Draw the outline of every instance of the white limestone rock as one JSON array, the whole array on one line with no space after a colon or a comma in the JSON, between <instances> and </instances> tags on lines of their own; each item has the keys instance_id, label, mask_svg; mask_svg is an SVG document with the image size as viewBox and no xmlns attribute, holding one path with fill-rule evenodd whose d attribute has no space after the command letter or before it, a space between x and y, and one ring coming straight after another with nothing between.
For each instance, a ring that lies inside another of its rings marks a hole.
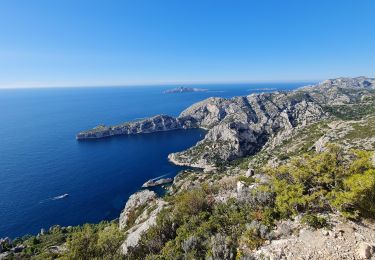
<instances>
[{"instance_id":1,"label":"white limestone rock","mask_svg":"<svg viewBox=\"0 0 375 260\"><path fill-rule=\"evenodd\" d=\"M362 243L359 244L357 251L358 257L361 259L368 259L372 256L373 252L373 248L370 244L362 242Z\"/></svg>"},{"instance_id":2,"label":"white limestone rock","mask_svg":"<svg viewBox=\"0 0 375 260\"><path fill-rule=\"evenodd\" d=\"M125 255L127 254L130 247L135 247L137 246L142 234L147 231L150 227L156 224L156 219L158 214L167 204L166 202L160 199L158 199L151 204L151 205L156 207L149 213L148 214L146 210L135 222L136 224L128 230L126 232L126 238L121 247L123 254Z\"/></svg>"},{"instance_id":3,"label":"white limestone rock","mask_svg":"<svg viewBox=\"0 0 375 260\"><path fill-rule=\"evenodd\" d=\"M115 126L101 126L97 128L79 133L76 139L99 138L115 135L145 133L191 128L202 128L208 130L205 138L194 146L184 151L172 154L168 157L174 164L198 167L208 170L213 169L220 162L233 160L240 157L254 154L263 148L266 143L272 140L273 145L280 144L291 136L294 129L303 127L327 118L331 116L325 109L326 105L345 104L352 102L359 102L363 96L369 95L369 90L375 89L375 79L362 77L356 78L341 78L328 80L313 86L310 86L287 92L262 93L228 99L222 98L209 98L192 105L181 113L177 118L165 115L159 115L138 121L125 123ZM324 149L325 137L316 146L318 150Z\"/></svg>"},{"instance_id":4,"label":"white limestone rock","mask_svg":"<svg viewBox=\"0 0 375 260\"><path fill-rule=\"evenodd\" d=\"M138 192L130 196L127 202L123 211L121 212L119 220L119 225L120 229L125 229L127 226L130 214L135 210L140 207L145 205L156 199L156 193L152 191L148 190L144 190L139 192Z\"/></svg>"},{"instance_id":5,"label":"white limestone rock","mask_svg":"<svg viewBox=\"0 0 375 260\"><path fill-rule=\"evenodd\" d=\"M250 177L254 175L255 173L254 169L250 168L246 171L245 175L246 177Z\"/></svg>"}]
</instances>

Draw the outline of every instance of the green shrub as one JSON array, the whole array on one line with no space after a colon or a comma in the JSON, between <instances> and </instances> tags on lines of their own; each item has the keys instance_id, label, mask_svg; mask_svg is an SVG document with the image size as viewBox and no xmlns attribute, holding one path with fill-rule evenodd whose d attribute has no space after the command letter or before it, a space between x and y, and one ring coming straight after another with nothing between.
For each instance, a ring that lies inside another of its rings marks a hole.
<instances>
[{"instance_id":1,"label":"green shrub","mask_svg":"<svg viewBox=\"0 0 375 260\"><path fill-rule=\"evenodd\" d=\"M322 217L312 214L306 214L302 216L301 222L306 224L316 229L322 228L327 226L327 222L326 218Z\"/></svg>"},{"instance_id":2,"label":"green shrub","mask_svg":"<svg viewBox=\"0 0 375 260\"><path fill-rule=\"evenodd\" d=\"M173 212L177 219L181 219L182 220L185 218L189 218L189 217L197 214L202 211L204 211L209 209L209 205L206 197L206 193L201 189L194 189L194 190L186 192L181 193L177 195L176 196L174 200L175 203Z\"/></svg>"},{"instance_id":3,"label":"green shrub","mask_svg":"<svg viewBox=\"0 0 375 260\"><path fill-rule=\"evenodd\" d=\"M333 207L341 211L344 216L355 218L361 216L371 218L375 218L375 171L372 161L372 153L365 151L353 151L348 155L344 155L344 151L339 147L335 145L328 145L326 152L315 154L306 154L302 156L294 158L288 163L272 169L266 169L266 171L272 178L272 190L276 193L275 204L276 211L284 218L303 212L317 212L327 210Z\"/></svg>"},{"instance_id":4,"label":"green shrub","mask_svg":"<svg viewBox=\"0 0 375 260\"><path fill-rule=\"evenodd\" d=\"M68 239L67 244L67 252L64 258L69 259L106 259L117 259L121 257L120 246L124 239L124 234L119 230L118 225L113 223L109 225L104 224L100 225L91 225L87 224L82 227L79 231L72 233Z\"/></svg>"},{"instance_id":5,"label":"green shrub","mask_svg":"<svg viewBox=\"0 0 375 260\"><path fill-rule=\"evenodd\" d=\"M344 180L343 191L339 191L333 194L333 205L341 211L343 212L343 215L349 218L357 218L361 216L369 218L375 218L375 169L370 169L361 173L357 173L350 176Z\"/></svg>"},{"instance_id":6,"label":"green shrub","mask_svg":"<svg viewBox=\"0 0 375 260\"><path fill-rule=\"evenodd\" d=\"M238 177L238 181L240 181L244 183L248 186L254 183L255 181L256 180L252 177L240 176Z\"/></svg>"},{"instance_id":7,"label":"green shrub","mask_svg":"<svg viewBox=\"0 0 375 260\"><path fill-rule=\"evenodd\" d=\"M254 209L246 203L242 203L235 199L230 199L224 203L213 203L209 197L217 190L204 185L202 187L188 191L183 192L173 197L169 198L170 207L162 211L157 218L157 224L142 235L138 248L131 248L130 253L130 259L174 259L204 259L209 256L228 255L234 255L247 223L249 223L257 216L266 222L270 222L271 214L268 210L262 212L254 213ZM256 241L252 242L259 245L263 240ZM258 239L256 236L252 239Z\"/></svg>"},{"instance_id":8,"label":"green shrub","mask_svg":"<svg viewBox=\"0 0 375 260\"><path fill-rule=\"evenodd\" d=\"M242 242L244 242L249 249L254 250L261 246L264 242L264 238L263 240L257 233L256 230L252 229L249 229L245 231L242 237Z\"/></svg>"}]
</instances>

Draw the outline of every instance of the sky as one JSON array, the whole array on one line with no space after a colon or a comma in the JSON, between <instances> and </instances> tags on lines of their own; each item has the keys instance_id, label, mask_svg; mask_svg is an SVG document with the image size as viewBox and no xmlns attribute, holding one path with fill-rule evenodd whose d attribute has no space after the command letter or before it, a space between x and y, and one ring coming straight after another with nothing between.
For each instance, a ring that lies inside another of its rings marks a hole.
<instances>
[{"instance_id":1,"label":"sky","mask_svg":"<svg viewBox=\"0 0 375 260\"><path fill-rule=\"evenodd\" d=\"M230 0L226 1L216 0L99 0L0 0L0 87L87 86L162 84L291 81L312 81L343 76L366 76L375 77L375 0L316 0L312 1L272 0Z\"/></svg>"}]
</instances>

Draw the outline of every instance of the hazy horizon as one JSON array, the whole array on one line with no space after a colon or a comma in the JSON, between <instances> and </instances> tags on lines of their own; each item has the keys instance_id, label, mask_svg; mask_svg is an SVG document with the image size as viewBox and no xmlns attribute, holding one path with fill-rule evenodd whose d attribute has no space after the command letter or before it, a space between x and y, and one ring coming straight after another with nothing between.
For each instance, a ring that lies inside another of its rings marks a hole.
<instances>
[{"instance_id":1,"label":"hazy horizon","mask_svg":"<svg viewBox=\"0 0 375 260\"><path fill-rule=\"evenodd\" d=\"M51 88L94 88L117 87L121 88L134 87L174 87L179 86L183 87L196 86L224 85L228 85L232 84L235 85L256 84L265 85L263 84L288 83L295 83L308 84L321 82L326 79L319 79L317 80L281 80L247 81L224 81L216 82L212 81L204 82L165 82L147 83L120 84L122 83L114 84L109 83L97 84L69 85L32 85L34 84L26 85L9 85L11 86L4 85L0 85L0 89L28 89Z\"/></svg>"}]
</instances>

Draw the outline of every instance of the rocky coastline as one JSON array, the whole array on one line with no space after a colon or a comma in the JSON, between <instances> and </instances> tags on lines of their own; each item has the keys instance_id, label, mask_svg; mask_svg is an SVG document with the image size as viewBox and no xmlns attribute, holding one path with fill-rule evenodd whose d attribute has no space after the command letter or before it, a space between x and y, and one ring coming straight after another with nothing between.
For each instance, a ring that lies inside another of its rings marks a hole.
<instances>
[{"instance_id":1,"label":"rocky coastline","mask_svg":"<svg viewBox=\"0 0 375 260\"><path fill-rule=\"evenodd\" d=\"M97 139L104 138L119 135L124 135L141 134L157 132L162 131L168 131L172 130L183 129L187 127L186 123L176 118L165 115L158 115L153 117L135 121L131 122L127 122L119 125L111 126L100 125L90 130L80 132L76 136L77 140L93 139Z\"/></svg>"},{"instance_id":2,"label":"rocky coastline","mask_svg":"<svg viewBox=\"0 0 375 260\"><path fill-rule=\"evenodd\" d=\"M42 230L37 236L20 240L0 239L0 258L21 257L39 254L35 247L54 259L64 255L71 250L71 237L78 239L108 238L106 244L114 243L113 251L119 253L114 259L143 259L147 256L164 256L168 259L185 259L195 254L199 251L210 259L375 259L375 222L370 219L353 219L345 217L335 206L328 201L323 193L338 194L327 185L319 185L323 180L335 186L330 173L323 175L329 167L337 167L333 172L340 171L348 165L337 165L355 157L354 151L363 156L361 160L352 162L357 171L359 162L367 169L365 174L355 174L362 178L375 173L375 79L359 77L327 80L316 85L304 87L293 91L256 94L228 99L220 98L210 98L190 106L177 117L162 115L114 126L101 126L77 134L78 140L103 138L118 135L139 134L190 128L203 128L207 130L205 138L189 149L168 155L169 161L177 165L195 167L188 170L182 170L173 180L173 184L168 187L168 198L159 197L150 189L143 189L130 196L118 219L112 223L96 224L92 227L51 227L48 231ZM300 183L289 183L284 179L293 178L289 171L293 168L293 163L297 163L297 178L304 178L311 175L310 170L318 164L317 170L312 175L321 173L311 186L304 186L305 179ZM283 216L273 214L280 204L286 205L282 210L296 210L295 214ZM296 204L302 197L311 199L311 210L305 210L306 203ZM287 177L275 183L274 168ZM324 204L314 204L315 189L321 189L318 200ZM328 159L338 160L328 167L320 163ZM355 187L360 187L373 183L369 181ZM303 165L309 160L313 161L313 165ZM276 183L281 183L281 189L277 189ZM304 193L305 188L314 196ZM170 181L167 177L159 182ZM339 145L330 149L332 143ZM200 259L205 257L191 257L191 259ZM158 180L148 184L159 184ZM340 156L330 157L337 152Z\"/></svg>"},{"instance_id":3,"label":"rocky coastline","mask_svg":"<svg viewBox=\"0 0 375 260\"><path fill-rule=\"evenodd\" d=\"M193 105L186 109L177 117L173 117L166 115L159 115L149 118L132 122L128 122L114 126L101 126L78 133L76 137L78 140L95 139L119 135L140 134L191 128L202 128L208 131L203 140L187 150L169 156L169 160L175 164L209 169L213 169L218 162L232 160L257 153L271 138L275 144L281 142L296 129L306 126L332 116L332 111L328 110L326 105L343 105L358 101L367 95L370 90L374 89L375 79L359 77L357 78L341 78L324 81L316 85L304 87L288 92L278 92L254 94L246 96L227 99L221 98L209 98Z\"/></svg>"},{"instance_id":4,"label":"rocky coastline","mask_svg":"<svg viewBox=\"0 0 375 260\"><path fill-rule=\"evenodd\" d=\"M142 185L142 189L143 188L153 187L165 184L171 183L173 182L173 178L160 178L162 179L154 180L149 180Z\"/></svg>"}]
</instances>

